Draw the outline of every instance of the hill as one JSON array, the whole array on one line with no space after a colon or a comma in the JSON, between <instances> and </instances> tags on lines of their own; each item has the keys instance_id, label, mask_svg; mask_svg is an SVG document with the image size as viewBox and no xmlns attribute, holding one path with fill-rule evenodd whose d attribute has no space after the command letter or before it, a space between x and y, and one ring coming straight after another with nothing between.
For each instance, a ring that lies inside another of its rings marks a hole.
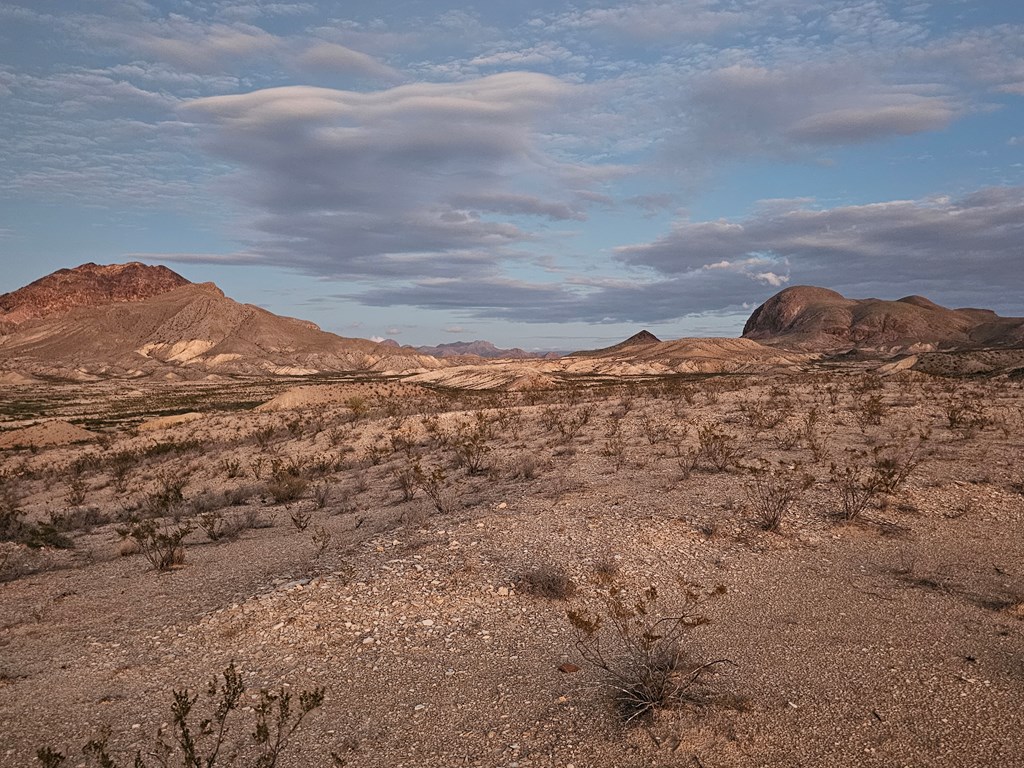
<instances>
[{"instance_id":1,"label":"hill","mask_svg":"<svg viewBox=\"0 0 1024 768\"><path fill-rule=\"evenodd\" d=\"M918 352L967 347L1014 347L1024 344L1024 318L1007 318L985 309L948 309L920 296L910 296L894 301L875 299L849 299L832 290L808 286L795 286L784 290L769 299L752 313L743 330L743 337L768 344L810 351L836 351L854 348L887 352L910 351Z\"/></svg>"},{"instance_id":2,"label":"hill","mask_svg":"<svg viewBox=\"0 0 1024 768\"><path fill-rule=\"evenodd\" d=\"M213 283L183 285L156 292L164 283L159 279L153 286L140 281L137 295L152 294L136 300L83 304L19 322L6 336L0 336L0 369L25 375L83 380L161 374L166 378L200 378L213 374L246 375L302 375L323 372L361 371L403 371L437 367L439 361L408 348L398 348L361 339L344 338L322 331L314 323L276 315L253 305L241 304L226 297ZM50 306L67 306L57 299ZM123 289L110 294L124 296Z\"/></svg>"}]
</instances>

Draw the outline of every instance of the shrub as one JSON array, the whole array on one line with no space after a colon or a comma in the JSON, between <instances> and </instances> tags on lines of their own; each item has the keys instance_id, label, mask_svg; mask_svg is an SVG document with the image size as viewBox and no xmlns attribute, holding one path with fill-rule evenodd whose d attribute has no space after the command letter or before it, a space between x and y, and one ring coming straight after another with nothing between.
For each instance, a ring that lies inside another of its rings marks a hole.
<instances>
[{"instance_id":1,"label":"shrub","mask_svg":"<svg viewBox=\"0 0 1024 768\"><path fill-rule=\"evenodd\" d=\"M793 505L814 482L814 477L801 471L799 464L791 469L763 466L751 469L751 478L745 486L745 492L759 526L766 531L778 531L783 518Z\"/></svg>"},{"instance_id":2,"label":"shrub","mask_svg":"<svg viewBox=\"0 0 1024 768\"><path fill-rule=\"evenodd\" d=\"M832 463L830 470L831 481L839 493L840 515L844 520L856 520L882 489L880 476L866 461L862 451L851 456L851 462L842 467Z\"/></svg>"},{"instance_id":3,"label":"shrub","mask_svg":"<svg viewBox=\"0 0 1024 768\"><path fill-rule=\"evenodd\" d=\"M290 518L295 528L300 532L304 532L311 522L312 516L312 512L296 509L290 512Z\"/></svg>"},{"instance_id":4,"label":"shrub","mask_svg":"<svg viewBox=\"0 0 1024 768\"><path fill-rule=\"evenodd\" d=\"M492 449L488 444L493 432L493 428L483 412L477 412L475 423L468 425L461 423L457 426L451 442L458 466L465 467L470 475L484 474L489 468L488 457Z\"/></svg>"},{"instance_id":5,"label":"shrub","mask_svg":"<svg viewBox=\"0 0 1024 768\"><path fill-rule=\"evenodd\" d=\"M873 392L869 394L865 393L854 398L853 412L858 425L863 429L870 425L880 425L888 410L882 392Z\"/></svg>"},{"instance_id":6,"label":"shrub","mask_svg":"<svg viewBox=\"0 0 1024 768\"><path fill-rule=\"evenodd\" d=\"M563 442L568 442L575 438L589 422L593 410L591 406L582 406L569 409L549 407L541 413L541 423L548 430L557 433Z\"/></svg>"},{"instance_id":7,"label":"shrub","mask_svg":"<svg viewBox=\"0 0 1024 768\"><path fill-rule=\"evenodd\" d=\"M159 525L152 519L141 520L135 519L126 526L119 527L114 530L124 538L134 541L155 569L162 572L183 563L185 555L183 541L193 530L192 523L180 522L173 526Z\"/></svg>"},{"instance_id":8,"label":"shrub","mask_svg":"<svg viewBox=\"0 0 1024 768\"><path fill-rule=\"evenodd\" d=\"M185 501L183 491L187 481L187 476L174 474L169 471L164 471L157 478L157 490L147 495L142 504L142 510L147 516L158 517L166 515Z\"/></svg>"},{"instance_id":9,"label":"shrub","mask_svg":"<svg viewBox=\"0 0 1024 768\"><path fill-rule=\"evenodd\" d=\"M432 502L436 510L442 514L454 511L456 505L454 495L448 484L448 479L441 467L434 467L429 471L424 469L420 463L416 461L412 470L414 479L416 484Z\"/></svg>"},{"instance_id":10,"label":"shrub","mask_svg":"<svg viewBox=\"0 0 1024 768\"><path fill-rule=\"evenodd\" d=\"M546 598L562 600L572 596L576 590L576 586L562 566L546 564L522 572L515 580L518 590L524 593Z\"/></svg>"},{"instance_id":11,"label":"shrub","mask_svg":"<svg viewBox=\"0 0 1024 768\"><path fill-rule=\"evenodd\" d=\"M214 768L219 764L235 763L235 755L231 752L223 763L219 763L232 712L245 705L246 687L232 661L223 673L223 682L218 685L217 678L211 681L207 693L214 707L210 716L195 723L192 715L199 696L190 694L188 689L172 691L170 734L161 727L157 732L152 750L148 754L160 768L180 765L184 768ZM306 717L324 703L325 689L321 687L299 693L297 710L293 712L293 695L283 688L279 692L260 691L258 704L252 707L254 725L251 738L256 754L247 764L252 768L275 768L281 755ZM111 733L107 730L84 746L81 753L103 768L118 768L118 764L110 754L108 744ZM37 758L45 768L59 768L67 759L64 754L48 746L37 750ZM150 764L140 751L136 751L132 765L136 768L147 768Z\"/></svg>"},{"instance_id":12,"label":"shrub","mask_svg":"<svg viewBox=\"0 0 1024 768\"><path fill-rule=\"evenodd\" d=\"M720 472L726 471L730 466L737 464L744 454L737 437L718 429L715 424L704 424L698 428L698 452L694 460L694 466L702 458L713 468Z\"/></svg>"},{"instance_id":13,"label":"shrub","mask_svg":"<svg viewBox=\"0 0 1024 768\"><path fill-rule=\"evenodd\" d=\"M707 622L703 617L689 612L671 616L661 616L657 610L658 591L652 584L631 606L617 586L602 594L597 610L568 610L567 615L576 633L575 648L585 663L601 677L600 684L610 692L619 714L627 724L651 714L655 709L675 707L688 702L705 703L706 699L701 692L702 678L709 669L729 661L724 659L701 663L692 662L683 645L683 638L691 628Z\"/></svg>"},{"instance_id":14,"label":"shrub","mask_svg":"<svg viewBox=\"0 0 1024 768\"><path fill-rule=\"evenodd\" d=\"M663 445L669 441L672 433L672 425L665 418L652 415L645 411L638 414L638 423L643 434L648 442L650 446Z\"/></svg>"},{"instance_id":15,"label":"shrub","mask_svg":"<svg viewBox=\"0 0 1024 768\"><path fill-rule=\"evenodd\" d=\"M927 431L917 435L915 440L911 438L901 439L896 442L876 447L872 450L872 469L877 476L880 491L887 494L896 493L923 460L922 450L929 437Z\"/></svg>"},{"instance_id":16,"label":"shrub","mask_svg":"<svg viewBox=\"0 0 1024 768\"><path fill-rule=\"evenodd\" d=\"M0 541L10 542L24 545L34 549L49 547L57 549L67 549L73 546L72 540L61 532L59 516L55 518L51 515L51 521L34 524L25 521L25 512L17 506L17 500L0 501Z\"/></svg>"},{"instance_id":17,"label":"shrub","mask_svg":"<svg viewBox=\"0 0 1024 768\"><path fill-rule=\"evenodd\" d=\"M238 538L243 531L256 526L250 524L245 515L237 514L226 516L219 510L212 510L198 515L197 524L210 541L232 541Z\"/></svg>"},{"instance_id":18,"label":"shrub","mask_svg":"<svg viewBox=\"0 0 1024 768\"><path fill-rule=\"evenodd\" d=\"M973 392L963 392L949 398L944 405L944 412L950 430L957 431L965 438L971 437L991 424L987 406L982 400L980 394Z\"/></svg>"},{"instance_id":19,"label":"shrub","mask_svg":"<svg viewBox=\"0 0 1024 768\"><path fill-rule=\"evenodd\" d=\"M315 549L315 558L319 558L323 556L327 550L332 540L332 533L323 526L317 526L314 530L311 540Z\"/></svg>"},{"instance_id":20,"label":"shrub","mask_svg":"<svg viewBox=\"0 0 1024 768\"><path fill-rule=\"evenodd\" d=\"M267 481L265 485L266 491L277 504L295 501L301 498L305 492L308 485L306 478L286 472L280 472L275 474L271 480Z\"/></svg>"},{"instance_id":21,"label":"shrub","mask_svg":"<svg viewBox=\"0 0 1024 768\"><path fill-rule=\"evenodd\" d=\"M65 480L67 491L65 498L66 503L70 506L74 507L81 506L86 501L88 486L84 478L78 474L74 474Z\"/></svg>"}]
</instances>

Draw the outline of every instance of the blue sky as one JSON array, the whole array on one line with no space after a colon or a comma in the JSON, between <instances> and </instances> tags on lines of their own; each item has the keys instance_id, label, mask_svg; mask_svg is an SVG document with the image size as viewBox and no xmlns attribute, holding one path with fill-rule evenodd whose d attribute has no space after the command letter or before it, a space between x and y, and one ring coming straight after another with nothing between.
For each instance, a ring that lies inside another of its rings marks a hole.
<instances>
[{"instance_id":1,"label":"blue sky","mask_svg":"<svg viewBox=\"0 0 1024 768\"><path fill-rule=\"evenodd\" d=\"M133 260L166 264L194 281L214 280L233 298L313 321L343 335L393 338L413 345L484 337L504 346L564 349L614 342L645 326L662 337L738 334L751 309L785 285L819 284L855 297L923 294L948 306L986 306L1024 316L1024 4L990 1L650 0L643 2L313 2L257 0L0 0L0 293L62 267Z\"/></svg>"}]
</instances>

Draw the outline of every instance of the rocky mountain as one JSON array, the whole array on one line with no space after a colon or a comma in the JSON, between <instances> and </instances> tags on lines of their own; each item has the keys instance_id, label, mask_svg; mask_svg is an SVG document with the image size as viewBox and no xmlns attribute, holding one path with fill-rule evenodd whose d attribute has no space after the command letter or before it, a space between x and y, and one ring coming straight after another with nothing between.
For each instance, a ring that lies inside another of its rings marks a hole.
<instances>
[{"instance_id":1,"label":"rocky mountain","mask_svg":"<svg viewBox=\"0 0 1024 768\"><path fill-rule=\"evenodd\" d=\"M19 322L10 333L0 336L0 371L10 375L54 377L82 380L160 375L166 378L196 379L212 375L292 375L363 370L400 371L427 369L441 365L441 361L408 348L397 348L361 339L343 338L321 330L311 322L282 317L252 305L241 304L226 297L213 283L186 283L168 290L156 290L165 285L163 273L152 273L159 278L155 286L136 285L137 295L150 294L139 299L83 304ZM122 297L127 294L122 286L108 294ZM64 275L59 279L78 285L74 278ZM96 271L91 268L84 270L88 276ZM107 277L118 271L107 268ZM58 299L51 305L62 306Z\"/></svg>"},{"instance_id":2,"label":"rocky mountain","mask_svg":"<svg viewBox=\"0 0 1024 768\"><path fill-rule=\"evenodd\" d=\"M968 347L1011 347L1024 345L1024 318L1006 318L984 309L948 309L920 296L910 296L894 301L874 299L849 299L832 290L807 286L794 286L778 293L756 309L745 324L742 337L768 344L803 350L829 352L853 349L868 349L886 352L915 352Z\"/></svg>"},{"instance_id":3,"label":"rocky mountain","mask_svg":"<svg viewBox=\"0 0 1024 768\"><path fill-rule=\"evenodd\" d=\"M124 264L110 265L84 264L76 268L59 270L15 291L0 295L0 334L28 320L60 314L79 306L94 307L115 303L132 302L158 295L190 283L187 279L163 266L150 266L135 261Z\"/></svg>"},{"instance_id":4,"label":"rocky mountain","mask_svg":"<svg viewBox=\"0 0 1024 768\"><path fill-rule=\"evenodd\" d=\"M488 359L532 359L557 357L557 353L531 353L518 348L506 349L499 348L489 341L481 340L468 342L461 341L441 344L434 346L422 346L415 348L421 353L441 358L462 357L473 356Z\"/></svg>"}]
</instances>

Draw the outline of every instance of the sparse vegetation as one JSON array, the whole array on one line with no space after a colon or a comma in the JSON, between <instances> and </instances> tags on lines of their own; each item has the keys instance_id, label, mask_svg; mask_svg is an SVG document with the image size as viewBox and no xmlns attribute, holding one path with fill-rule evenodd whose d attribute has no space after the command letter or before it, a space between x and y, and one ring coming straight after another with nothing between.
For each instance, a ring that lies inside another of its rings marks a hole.
<instances>
[{"instance_id":1,"label":"sparse vegetation","mask_svg":"<svg viewBox=\"0 0 1024 768\"><path fill-rule=\"evenodd\" d=\"M146 752L136 750L132 764L136 768L180 766L184 768L215 768L220 765L236 764L237 748L225 751L229 722L234 712L245 705L247 691L241 675L232 661L223 672L223 681L211 680L207 691L212 707L211 715L196 722L195 708L200 696L185 689L173 691L170 732L161 727L157 732L152 747ZM292 694L283 688L275 693L264 689L258 693L258 703L250 708L253 713L253 729L250 737L254 753L244 761L249 768L276 768L281 755L285 753L297 730L311 713L322 706L325 696L325 687L302 691L294 703ZM90 763L106 768L117 768L119 764L109 743L112 735L108 730L84 745L82 753ZM49 746L37 750L37 759L46 768L60 768L68 760L64 753Z\"/></svg>"},{"instance_id":2,"label":"sparse vegetation","mask_svg":"<svg viewBox=\"0 0 1024 768\"><path fill-rule=\"evenodd\" d=\"M745 487L746 495L758 525L766 531L777 531L792 506L814 483L813 475L803 472L799 465L773 467L763 465L750 469L751 475Z\"/></svg>"},{"instance_id":3,"label":"sparse vegetation","mask_svg":"<svg viewBox=\"0 0 1024 768\"><path fill-rule=\"evenodd\" d=\"M520 592L553 600L564 600L575 594L576 586L562 566L551 564L546 564L527 569L518 575L514 580Z\"/></svg>"},{"instance_id":4,"label":"sparse vegetation","mask_svg":"<svg viewBox=\"0 0 1024 768\"><path fill-rule=\"evenodd\" d=\"M184 539L194 530L194 526L189 522L182 521L172 525L167 523L161 524L152 519L136 519L115 529L122 538L133 541L155 569L159 571L165 571L184 563L185 557Z\"/></svg>"},{"instance_id":5,"label":"sparse vegetation","mask_svg":"<svg viewBox=\"0 0 1024 768\"><path fill-rule=\"evenodd\" d=\"M662 615L658 609L659 593L653 584L631 603L621 589L614 586L602 593L596 606L568 610L567 615L576 633L575 647L584 663L598 674L600 685L609 691L618 713L626 723L640 720L657 709L676 707L687 703L707 704L710 700L703 688L705 674L716 666L731 662L721 659L701 663L692 660L683 641L689 630L706 622L703 617L687 610L675 615Z\"/></svg>"}]
</instances>

